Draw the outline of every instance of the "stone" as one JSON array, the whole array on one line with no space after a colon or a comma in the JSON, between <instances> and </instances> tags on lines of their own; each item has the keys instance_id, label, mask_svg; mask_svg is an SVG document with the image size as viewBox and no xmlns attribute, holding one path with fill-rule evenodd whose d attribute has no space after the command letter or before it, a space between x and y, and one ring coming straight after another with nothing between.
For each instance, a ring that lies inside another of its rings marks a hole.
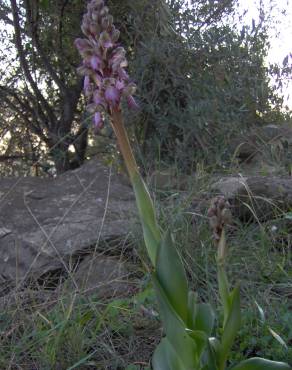
<instances>
[{"instance_id":1,"label":"stone","mask_svg":"<svg viewBox=\"0 0 292 370\"><path fill-rule=\"evenodd\" d=\"M233 198L240 189L246 186L246 183L247 177L235 176L230 176L228 177L224 177L222 178L211 186L211 190L215 193L219 195L222 195L228 199Z\"/></svg>"},{"instance_id":2,"label":"stone","mask_svg":"<svg viewBox=\"0 0 292 370\"><path fill-rule=\"evenodd\" d=\"M89 254L80 264L75 273L73 273L74 282L69 282L70 290L76 288L82 294L93 295L99 298L108 298L124 296L131 290L131 285L129 284L130 272L128 267L125 262L115 257L97 255L93 257Z\"/></svg>"},{"instance_id":3,"label":"stone","mask_svg":"<svg viewBox=\"0 0 292 370\"><path fill-rule=\"evenodd\" d=\"M289 211L292 207L292 177L266 176L251 176L247 177L225 177L213 184L212 191L217 195L223 195L228 199L232 206L234 216L244 220L249 220L253 219L257 221L265 221L273 219L284 213Z\"/></svg>"},{"instance_id":4,"label":"stone","mask_svg":"<svg viewBox=\"0 0 292 370\"><path fill-rule=\"evenodd\" d=\"M67 172L54 179L32 177L4 178L0 179L1 196L0 201L0 271L3 278L19 283L32 276L37 278L51 271L59 269L69 272L69 263L72 257L89 251L109 240L126 238L131 229L131 225L136 221L136 207L132 190L121 177L100 163L96 160L91 160L78 169Z\"/></svg>"},{"instance_id":5,"label":"stone","mask_svg":"<svg viewBox=\"0 0 292 370\"><path fill-rule=\"evenodd\" d=\"M191 182L192 180L190 176L181 174L178 174L177 170L173 168L170 168L166 170L156 170L148 177L148 182L151 188L162 190L186 190Z\"/></svg>"},{"instance_id":6,"label":"stone","mask_svg":"<svg viewBox=\"0 0 292 370\"><path fill-rule=\"evenodd\" d=\"M276 125L272 124L260 127L253 128L248 132L242 132L230 140L230 148L233 153L233 158L238 165L238 169L243 176L254 176L258 175L265 176L274 176L286 174L285 163L291 150L292 140L292 125L287 123L282 125Z\"/></svg>"}]
</instances>

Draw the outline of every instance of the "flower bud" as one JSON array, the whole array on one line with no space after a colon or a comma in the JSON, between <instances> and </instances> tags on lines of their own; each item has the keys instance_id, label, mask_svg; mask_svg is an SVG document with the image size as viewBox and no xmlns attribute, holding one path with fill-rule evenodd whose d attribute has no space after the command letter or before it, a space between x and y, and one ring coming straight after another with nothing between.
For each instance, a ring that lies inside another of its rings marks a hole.
<instances>
[{"instance_id":1,"label":"flower bud","mask_svg":"<svg viewBox=\"0 0 292 370\"><path fill-rule=\"evenodd\" d=\"M218 226L218 220L216 216L211 216L209 220L209 222L211 229L216 230L216 229Z\"/></svg>"},{"instance_id":2,"label":"flower bud","mask_svg":"<svg viewBox=\"0 0 292 370\"><path fill-rule=\"evenodd\" d=\"M101 63L101 58L97 57L99 56L93 55L95 56L92 56L90 60L90 64L93 69L97 71L100 69Z\"/></svg>"},{"instance_id":3,"label":"flower bud","mask_svg":"<svg viewBox=\"0 0 292 370\"><path fill-rule=\"evenodd\" d=\"M91 73L91 72L90 68L89 68L84 65L77 68L77 73L82 76L90 75Z\"/></svg>"},{"instance_id":4,"label":"flower bud","mask_svg":"<svg viewBox=\"0 0 292 370\"><path fill-rule=\"evenodd\" d=\"M82 55L85 51L93 49L91 44L88 40L79 38L75 40L74 43L75 46Z\"/></svg>"},{"instance_id":5,"label":"flower bud","mask_svg":"<svg viewBox=\"0 0 292 370\"><path fill-rule=\"evenodd\" d=\"M103 31L100 36L99 40L100 44L103 48L109 48L113 46L113 43L111 38L108 32L104 31Z\"/></svg>"},{"instance_id":6,"label":"flower bud","mask_svg":"<svg viewBox=\"0 0 292 370\"><path fill-rule=\"evenodd\" d=\"M115 86L119 91L120 89L120 91L124 89L125 85L124 81L118 80L117 80L115 84Z\"/></svg>"},{"instance_id":7,"label":"flower bud","mask_svg":"<svg viewBox=\"0 0 292 370\"><path fill-rule=\"evenodd\" d=\"M106 6L104 6L100 11L100 16L102 17L107 16L109 12L109 8Z\"/></svg>"},{"instance_id":8,"label":"flower bud","mask_svg":"<svg viewBox=\"0 0 292 370\"><path fill-rule=\"evenodd\" d=\"M103 123L102 114L100 112L96 112L94 115L94 125L96 129L100 129L102 127Z\"/></svg>"},{"instance_id":9,"label":"flower bud","mask_svg":"<svg viewBox=\"0 0 292 370\"><path fill-rule=\"evenodd\" d=\"M118 104L120 100L120 94L117 88L113 86L109 86L105 91L105 98L109 103L114 105L118 105Z\"/></svg>"},{"instance_id":10,"label":"flower bud","mask_svg":"<svg viewBox=\"0 0 292 370\"><path fill-rule=\"evenodd\" d=\"M230 209L226 208L222 210L222 220L226 226L232 222L232 215Z\"/></svg>"},{"instance_id":11,"label":"flower bud","mask_svg":"<svg viewBox=\"0 0 292 370\"><path fill-rule=\"evenodd\" d=\"M127 103L129 108L135 110L139 109L139 106L136 101L132 95L129 95L127 98Z\"/></svg>"},{"instance_id":12,"label":"flower bud","mask_svg":"<svg viewBox=\"0 0 292 370\"><path fill-rule=\"evenodd\" d=\"M100 28L98 24L99 23L93 22L91 22L89 26L89 30L91 34L95 36L97 38L100 34L101 29Z\"/></svg>"},{"instance_id":13,"label":"flower bud","mask_svg":"<svg viewBox=\"0 0 292 370\"><path fill-rule=\"evenodd\" d=\"M93 94L93 100L97 107L98 106L102 106L104 108L106 105L104 99L99 90L95 90Z\"/></svg>"},{"instance_id":14,"label":"flower bud","mask_svg":"<svg viewBox=\"0 0 292 370\"><path fill-rule=\"evenodd\" d=\"M218 197L218 201L217 203L220 210L222 210L225 206L226 201L225 201L224 197Z\"/></svg>"},{"instance_id":15,"label":"flower bud","mask_svg":"<svg viewBox=\"0 0 292 370\"><path fill-rule=\"evenodd\" d=\"M216 216L216 208L215 207L211 207L208 209L207 216L209 217Z\"/></svg>"},{"instance_id":16,"label":"flower bud","mask_svg":"<svg viewBox=\"0 0 292 370\"><path fill-rule=\"evenodd\" d=\"M115 28L112 32L112 40L115 44L117 42L120 36L120 31L116 29Z\"/></svg>"},{"instance_id":17,"label":"flower bud","mask_svg":"<svg viewBox=\"0 0 292 370\"><path fill-rule=\"evenodd\" d=\"M87 111L92 114L96 112L96 104L92 103L91 103L87 105L86 108Z\"/></svg>"},{"instance_id":18,"label":"flower bud","mask_svg":"<svg viewBox=\"0 0 292 370\"><path fill-rule=\"evenodd\" d=\"M99 12L104 6L104 1L102 0L94 0L90 2L87 6L87 8L88 12L95 11Z\"/></svg>"},{"instance_id":19,"label":"flower bud","mask_svg":"<svg viewBox=\"0 0 292 370\"><path fill-rule=\"evenodd\" d=\"M126 96L133 95L136 91L137 88L136 85L132 82L130 83L125 87L124 91L124 95Z\"/></svg>"},{"instance_id":20,"label":"flower bud","mask_svg":"<svg viewBox=\"0 0 292 370\"><path fill-rule=\"evenodd\" d=\"M108 30L109 26L110 26L110 22L108 17L103 17L101 21L101 26L103 30Z\"/></svg>"},{"instance_id":21,"label":"flower bud","mask_svg":"<svg viewBox=\"0 0 292 370\"><path fill-rule=\"evenodd\" d=\"M85 76L84 83L84 89L85 95L88 99L89 98L93 95L94 87L92 83L90 83L90 81L89 76Z\"/></svg>"},{"instance_id":22,"label":"flower bud","mask_svg":"<svg viewBox=\"0 0 292 370\"><path fill-rule=\"evenodd\" d=\"M84 90L88 89L88 88L90 85L90 79L88 75L86 75L84 79L84 83L83 86Z\"/></svg>"}]
</instances>

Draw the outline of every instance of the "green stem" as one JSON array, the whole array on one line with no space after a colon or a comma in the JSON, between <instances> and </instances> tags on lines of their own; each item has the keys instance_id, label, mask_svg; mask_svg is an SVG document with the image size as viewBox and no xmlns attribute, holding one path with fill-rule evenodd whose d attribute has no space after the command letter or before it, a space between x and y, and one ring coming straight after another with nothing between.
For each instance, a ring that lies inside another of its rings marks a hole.
<instances>
[{"instance_id":1,"label":"green stem","mask_svg":"<svg viewBox=\"0 0 292 370\"><path fill-rule=\"evenodd\" d=\"M223 305L223 311L224 315L223 328L224 328L227 321L229 315L230 305L230 294L229 285L226 272L224 266L220 265L218 265L218 275L219 293L222 305Z\"/></svg>"},{"instance_id":2,"label":"green stem","mask_svg":"<svg viewBox=\"0 0 292 370\"><path fill-rule=\"evenodd\" d=\"M134 156L132 150L126 130L124 124L121 110L117 108L113 110L111 115L112 119L112 127L114 131L117 138L118 144L126 165L132 183L135 175L139 173L138 167Z\"/></svg>"},{"instance_id":3,"label":"green stem","mask_svg":"<svg viewBox=\"0 0 292 370\"><path fill-rule=\"evenodd\" d=\"M140 175L138 167L134 156L131 147L123 121L121 112L118 108L112 111L112 126L118 141L119 147L124 159L130 178L135 194L136 201L143 229L144 239L148 254L152 263L155 268L157 252L161 239L160 231L156 219L153 203L145 183Z\"/></svg>"},{"instance_id":4,"label":"green stem","mask_svg":"<svg viewBox=\"0 0 292 370\"><path fill-rule=\"evenodd\" d=\"M221 236L218 244L217 265L217 270L219 290L220 299L223 306L224 317L223 328L225 327L226 322L228 318L230 307L230 290L227 276L225 268L226 248L226 244L225 229L223 228Z\"/></svg>"}]
</instances>

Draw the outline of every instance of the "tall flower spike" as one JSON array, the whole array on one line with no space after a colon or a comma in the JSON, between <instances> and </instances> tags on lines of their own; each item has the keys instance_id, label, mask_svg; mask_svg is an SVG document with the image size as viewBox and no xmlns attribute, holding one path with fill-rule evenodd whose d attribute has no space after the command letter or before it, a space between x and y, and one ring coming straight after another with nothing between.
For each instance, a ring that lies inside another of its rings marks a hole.
<instances>
[{"instance_id":1,"label":"tall flower spike","mask_svg":"<svg viewBox=\"0 0 292 370\"><path fill-rule=\"evenodd\" d=\"M113 24L113 17L109 14L109 10L105 5L103 0L91 0L87 7L87 13L84 15L81 28L86 38L75 40L75 45L83 59L83 64L78 70L79 74L84 75L84 91L87 98L89 111L93 114L93 121L95 129L103 127L103 113L111 114L114 108L120 110L120 105L123 97L125 97L129 107L135 110L138 106L133 96L136 90L136 85L131 81L125 69L128 64L125 56L126 54L125 49L118 44L119 32Z\"/></svg>"}]
</instances>

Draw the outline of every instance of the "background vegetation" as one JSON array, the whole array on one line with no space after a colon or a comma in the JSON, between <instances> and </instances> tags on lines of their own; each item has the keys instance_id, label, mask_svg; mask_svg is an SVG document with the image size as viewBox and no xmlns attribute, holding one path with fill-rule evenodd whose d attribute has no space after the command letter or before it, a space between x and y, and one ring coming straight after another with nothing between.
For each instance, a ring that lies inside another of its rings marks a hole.
<instances>
[{"instance_id":1,"label":"background vegetation","mask_svg":"<svg viewBox=\"0 0 292 370\"><path fill-rule=\"evenodd\" d=\"M108 4L122 33L122 43L127 46L131 74L138 85L139 113L129 116L127 122L140 151L140 160L152 169L158 159L168 164L176 164L185 172L190 172L198 160L213 163L215 156L219 165L228 160L232 154L228 149L229 140L234 133L245 132L249 127L272 123L280 123L288 119L289 114L284 110L280 87L291 71L288 55L283 66L268 66L265 59L269 45L267 30L273 26L271 18L262 7L259 22L239 27L240 16L236 0L217 1L197 0L187 7L185 1L141 0L134 2L126 0L122 2L111 0ZM80 35L80 21L84 8L84 2L79 0L38 1L34 0L17 1L0 0L1 42L2 46L0 91L1 97L1 161L11 166L2 166L3 172L21 172L29 170L36 174L43 174L49 171L60 173L79 166L95 153L111 158L113 146L111 131L106 127L99 137L93 139L90 130L90 121L84 112L81 78L75 74L80 61L72 42ZM278 83L271 84L271 78Z\"/></svg>"}]
</instances>

